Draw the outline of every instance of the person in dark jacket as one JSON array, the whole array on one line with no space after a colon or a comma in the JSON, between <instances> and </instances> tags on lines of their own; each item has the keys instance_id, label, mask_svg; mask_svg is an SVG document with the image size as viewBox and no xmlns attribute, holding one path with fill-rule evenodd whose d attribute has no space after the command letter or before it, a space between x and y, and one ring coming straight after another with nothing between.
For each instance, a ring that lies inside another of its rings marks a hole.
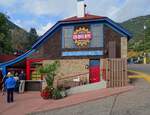
<instances>
[{"instance_id":1,"label":"person in dark jacket","mask_svg":"<svg viewBox=\"0 0 150 115\"><path fill-rule=\"evenodd\" d=\"M24 71L20 71L22 72L19 74L20 85L19 86L19 93L23 93L24 92L25 84L25 75Z\"/></svg>"},{"instance_id":2,"label":"person in dark jacket","mask_svg":"<svg viewBox=\"0 0 150 115\"><path fill-rule=\"evenodd\" d=\"M7 102L9 103L14 101L14 99L13 94L16 83L16 80L15 80L13 75L12 75L9 71L7 75L8 77L5 82L5 86L7 91Z\"/></svg>"}]
</instances>

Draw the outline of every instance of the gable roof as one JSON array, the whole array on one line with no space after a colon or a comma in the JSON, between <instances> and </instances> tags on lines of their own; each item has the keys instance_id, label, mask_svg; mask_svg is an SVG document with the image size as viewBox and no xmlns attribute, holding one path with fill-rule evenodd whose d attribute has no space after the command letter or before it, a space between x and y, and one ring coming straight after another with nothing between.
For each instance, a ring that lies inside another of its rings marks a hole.
<instances>
[{"instance_id":1,"label":"gable roof","mask_svg":"<svg viewBox=\"0 0 150 115\"><path fill-rule=\"evenodd\" d=\"M86 13L84 17L80 17L74 16L69 18L63 19L65 20L60 20L60 22L69 22L78 21L87 20L100 19L107 18L103 16L92 15L87 13L87 15Z\"/></svg>"},{"instance_id":2,"label":"gable roof","mask_svg":"<svg viewBox=\"0 0 150 115\"><path fill-rule=\"evenodd\" d=\"M52 36L54 32L58 29L61 29L61 25L62 26L69 24L72 25L70 24L89 23L97 22L104 23L111 27L115 30L123 35L127 36L127 37L129 40L132 36L130 32L129 32L121 26L110 19L106 17L99 16L88 14L86 14L85 17L81 18L76 17L76 16L62 20L58 21L56 24L40 37L39 36L38 41L33 44L30 50L14 59L11 60L3 63L0 63L0 69L2 66L2 68L16 63L22 60L30 55L34 52L35 52L37 48L45 42L49 37L50 36Z\"/></svg>"}]
</instances>

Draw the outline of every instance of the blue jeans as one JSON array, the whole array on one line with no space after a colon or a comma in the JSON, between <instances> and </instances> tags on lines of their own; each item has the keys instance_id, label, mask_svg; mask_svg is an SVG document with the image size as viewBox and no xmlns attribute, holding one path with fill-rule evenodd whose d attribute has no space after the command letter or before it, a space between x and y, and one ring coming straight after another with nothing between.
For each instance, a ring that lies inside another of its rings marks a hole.
<instances>
[{"instance_id":1,"label":"blue jeans","mask_svg":"<svg viewBox=\"0 0 150 115\"><path fill-rule=\"evenodd\" d=\"M14 89L15 88L8 88L7 91L7 102L9 103L14 101L13 95Z\"/></svg>"}]
</instances>

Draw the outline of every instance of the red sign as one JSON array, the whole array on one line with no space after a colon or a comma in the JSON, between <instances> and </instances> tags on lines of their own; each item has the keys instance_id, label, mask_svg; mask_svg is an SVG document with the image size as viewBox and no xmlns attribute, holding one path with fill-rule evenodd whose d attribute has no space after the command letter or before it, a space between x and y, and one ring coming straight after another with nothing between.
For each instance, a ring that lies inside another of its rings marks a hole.
<instances>
[{"instance_id":1,"label":"red sign","mask_svg":"<svg viewBox=\"0 0 150 115\"><path fill-rule=\"evenodd\" d=\"M89 30L84 27L82 28L80 28L76 30L73 34L73 40L74 40L76 45L79 47L87 47L89 43L92 38L92 34Z\"/></svg>"},{"instance_id":2,"label":"red sign","mask_svg":"<svg viewBox=\"0 0 150 115\"><path fill-rule=\"evenodd\" d=\"M89 33L85 33L73 34L73 40L86 40L84 39L88 40L86 39L91 40L92 39L92 35L91 32L87 32Z\"/></svg>"}]
</instances>

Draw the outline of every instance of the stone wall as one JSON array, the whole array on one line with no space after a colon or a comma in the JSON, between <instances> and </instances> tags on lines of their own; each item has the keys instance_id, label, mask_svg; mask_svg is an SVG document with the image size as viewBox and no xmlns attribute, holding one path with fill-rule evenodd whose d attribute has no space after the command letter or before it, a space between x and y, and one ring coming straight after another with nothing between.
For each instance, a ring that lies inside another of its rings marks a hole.
<instances>
[{"instance_id":1,"label":"stone wall","mask_svg":"<svg viewBox=\"0 0 150 115\"><path fill-rule=\"evenodd\" d=\"M121 40L121 58L127 58L127 38L126 37L122 37Z\"/></svg>"},{"instance_id":2,"label":"stone wall","mask_svg":"<svg viewBox=\"0 0 150 115\"><path fill-rule=\"evenodd\" d=\"M56 88L57 82L58 80L62 78L64 78L71 79L76 78L72 76L77 76L81 74L83 74L83 75L80 76L81 78L85 79L85 76L88 80L89 76L89 73L88 75L89 69L85 67L87 66L85 65L89 65L89 59L61 59L60 61L59 59L60 65L60 66L58 70L56 77L55 75L54 85ZM55 61L53 60L44 60L43 63L43 65L52 63ZM84 75L85 74L83 73L88 73L86 74Z\"/></svg>"}]
</instances>

